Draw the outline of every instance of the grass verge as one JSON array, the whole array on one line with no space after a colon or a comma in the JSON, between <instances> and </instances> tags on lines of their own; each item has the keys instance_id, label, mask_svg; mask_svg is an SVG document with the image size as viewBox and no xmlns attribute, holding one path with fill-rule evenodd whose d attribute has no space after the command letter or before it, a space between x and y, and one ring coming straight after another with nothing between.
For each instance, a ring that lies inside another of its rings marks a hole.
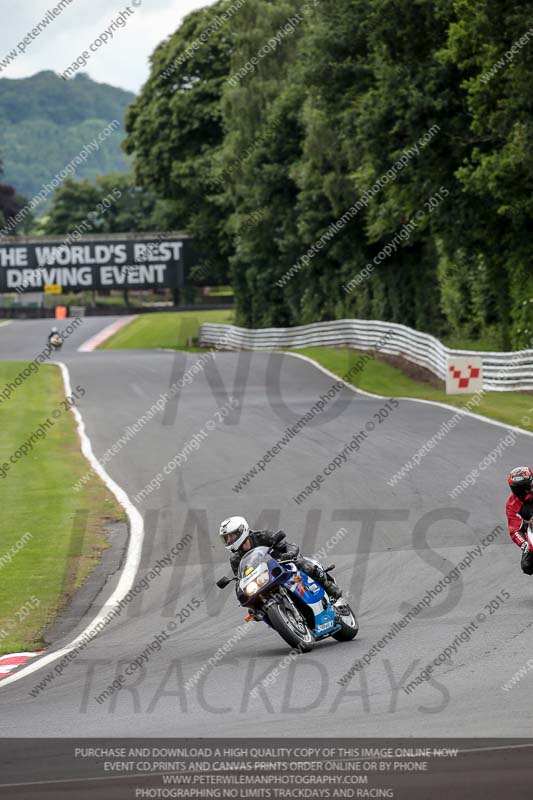
<instances>
[{"instance_id":1,"label":"grass verge","mask_svg":"<svg viewBox=\"0 0 533 800\"><path fill-rule=\"evenodd\" d=\"M147 349L162 348L192 350L196 351L201 348L187 346L187 341L198 337L200 325L207 322L225 324L233 324L233 310L206 310L183 312L153 313L141 315L112 337L105 341L98 349Z\"/></svg>"},{"instance_id":2,"label":"grass verge","mask_svg":"<svg viewBox=\"0 0 533 800\"><path fill-rule=\"evenodd\" d=\"M401 370L379 359L373 358L357 373L352 382L354 386L368 392L385 396L417 398L445 403L460 408L464 408L472 395L448 395L442 390L412 379ZM472 410L481 415L533 432L533 395L519 392L485 392L479 405ZM336 349L319 347L293 351L307 356L339 376L346 374L352 365L362 356L364 352L345 348Z\"/></svg>"},{"instance_id":3,"label":"grass verge","mask_svg":"<svg viewBox=\"0 0 533 800\"><path fill-rule=\"evenodd\" d=\"M0 502L2 509L2 527L0 537L0 654L44 648L43 631L91 572L107 545L105 525L125 518L123 510L99 479L93 477L78 494L71 491L72 484L87 471L87 462L81 453L74 417L63 405L64 388L60 370L48 364L29 377L9 400L0 403L0 466L10 466L4 477L0 479ZM14 381L26 363L0 363L0 386ZM10 458L39 429L42 433L28 453L11 463ZM48 418L54 423L42 429ZM18 549L22 538L25 543Z\"/></svg>"}]
</instances>

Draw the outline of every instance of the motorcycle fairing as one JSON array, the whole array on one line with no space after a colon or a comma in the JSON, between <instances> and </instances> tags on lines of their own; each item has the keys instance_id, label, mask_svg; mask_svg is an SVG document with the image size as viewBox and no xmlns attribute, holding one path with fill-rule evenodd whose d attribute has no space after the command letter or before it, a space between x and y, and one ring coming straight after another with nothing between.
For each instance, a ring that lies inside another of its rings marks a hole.
<instances>
[{"instance_id":1,"label":"motorcycle fairing","mask_svg":"<svg viewBox=\"0 0 533 800\"><path fill-rule=\"evenodd\" d=\"M313 633L316 639L329 635L342 627L335 622L335 612L329 602L324 589L305 573L301 571L295 571L295 576L300 580L289 580L286 585L289 590L303 601L313 614L315 622Z\"/></svg>"},{"instance_id":2,"label":"motorcycle fairing","mask_svg":"<svg viewBox=\"0 0 533 800\"><path fill-rule=\"evenodd\" d=\"M247 585L256 579L259 571L268 572L269 581L260 587L262 591L279 586L283 586L298 598L299 602L304 604L310 610L314 624L312 632L316 640L340 630L341 626L335 622L336 614L323 588L304 572L299 570L293 563L284 563L282 567L268 552L268 547L260 546L252 550L242 558L238 570L238 577L237 594L241 603L246 606L252 606L254 596L246 597L244 591ZM266 617L265 622L270 625Z\"/></svg>"}]
</instances>

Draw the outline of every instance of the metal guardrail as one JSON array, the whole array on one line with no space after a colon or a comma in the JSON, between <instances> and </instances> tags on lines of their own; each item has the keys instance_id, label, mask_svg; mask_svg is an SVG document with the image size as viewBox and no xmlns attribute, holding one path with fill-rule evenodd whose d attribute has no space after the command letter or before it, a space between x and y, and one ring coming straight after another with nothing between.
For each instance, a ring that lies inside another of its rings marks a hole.
<instances>
[{"instance_id":1,"label":"metal guardrail","mask_svg":"<svg viewBox=\"0 0 533 800\"><path fill-rule=\"evenodd\" d=\"M401 357L430 371L442 380L446 379L449 356L477 356L483 359L483 388L487 391L522 391L533 390L533 353L531 349L512 352L490 352L450 349L432 335L420 332L400 324L369 320L346 319L312 324L291 328L244 329L235 326L204 323L200 329L200 344L207 347L217 345L222 349L270 350L275 349L299 349L318 346L347 347L362 350L373 350L380 341L380 352ZM386 336L386 344L382 343Z\"/></svg>"}]
</instances>

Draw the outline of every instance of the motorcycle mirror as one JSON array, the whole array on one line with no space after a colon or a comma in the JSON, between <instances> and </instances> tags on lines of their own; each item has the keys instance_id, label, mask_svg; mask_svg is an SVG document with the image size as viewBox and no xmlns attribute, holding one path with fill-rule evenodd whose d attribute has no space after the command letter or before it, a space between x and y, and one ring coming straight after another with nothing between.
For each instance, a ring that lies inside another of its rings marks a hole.
<instances>
[{"instance_id":1,"label":"motorcycle mirror","mask_svg":"<svg viewBox=\"0 0 533 800\"><path fill-rule=\"evenodd\" d=\"M232 580L225 576L217 580L216 584L218 588L222 589L229 585L232 581Z\"/></svg>"}]
</instances>

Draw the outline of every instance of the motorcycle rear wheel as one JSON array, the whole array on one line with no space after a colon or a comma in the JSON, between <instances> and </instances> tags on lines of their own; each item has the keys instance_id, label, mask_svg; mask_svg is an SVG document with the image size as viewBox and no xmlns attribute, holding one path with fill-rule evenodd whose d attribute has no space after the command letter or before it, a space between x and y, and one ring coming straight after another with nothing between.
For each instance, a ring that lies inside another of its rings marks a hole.
<instances>
[{"instance_id":1,"label":"motorcycle rear wheel","mask_svg":"<svg viewBox=\"0 0 533 800\"><path fill-rule=\"evenodd\" d=\"M305 621L295 607L292 616L286 608L276 604L271 606L267 612L269 621L272 627L283 639L288 645L303 652L307 652L311 651L314 645L314 638Z\"/></svg>"}]
</instances>

